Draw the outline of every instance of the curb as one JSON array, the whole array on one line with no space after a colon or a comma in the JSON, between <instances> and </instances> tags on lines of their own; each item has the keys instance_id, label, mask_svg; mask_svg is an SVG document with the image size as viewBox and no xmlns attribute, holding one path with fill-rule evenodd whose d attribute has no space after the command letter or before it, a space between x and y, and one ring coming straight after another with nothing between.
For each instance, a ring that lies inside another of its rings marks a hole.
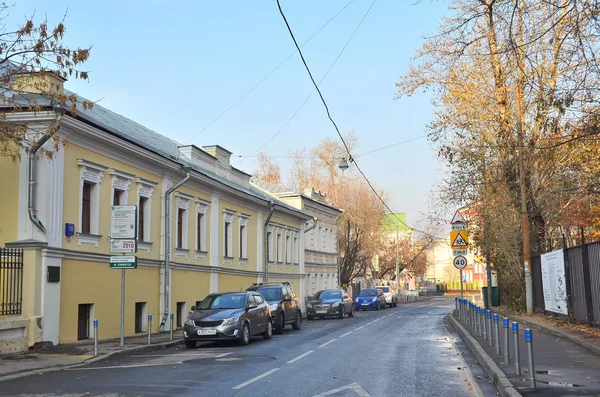
<instances>
[{"instance_id":1,"label":"curb","mask_svg":"<svg viewBox=\"0 0 600 397\"><path fill-rule=\"evenodd\" d=\"M453 327L457 330L464 342L474 355L490 378L500 393L501 396L506 397L523 397L512 384L505 374L479 344L476 339L472 337L468 331L456 320L452 314L449 317Z\"/></svg>"},{"instance_id":2,"label":"curb","mask_svg":"<svg viewBox=\"0 0 600 397\"><path fill-rule=\"evenodd\" d=\"M34 369L2 376L0 376L0 382L12 380L34 375L38 375L42 373L54 372L66 369L75 368L108 359L126 355L133 353L139 353L158 350L180 345L183 345L183 340L176 340L147 345L134 346L115 351L84 360L79 364L62 365L51 367Z\"/></svg>"},{"instance_id":3,"label":"curb","mask_svg":"<svg viewBox=\"0 0 600 397\"><path fill-rule=\"evenodd\" d=\"M536 329L541 330L557 337L563 338L584 348L600 356L600 346L597 346L578 337L573 336L570 334L562 332L554 328L551 328L528 320L522 317L516 317L512 315L504 313L505 312L496 311L496 313L503 316L532 328Z\"/></svg>"}]
</instances>

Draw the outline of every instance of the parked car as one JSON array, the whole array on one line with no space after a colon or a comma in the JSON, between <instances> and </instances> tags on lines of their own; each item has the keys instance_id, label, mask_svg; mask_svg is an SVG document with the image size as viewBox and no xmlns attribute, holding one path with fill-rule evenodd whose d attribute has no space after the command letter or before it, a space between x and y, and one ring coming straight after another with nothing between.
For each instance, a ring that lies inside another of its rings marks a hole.
<instances>
[{"instance_id":1,"label":"parked car","mask_svg":"<svg viewBox=\"0 0 600 397\"><path fill-rule=\"evenodd\" d=\"M386 309L386 303L383 291L381 289L373 288L369 288L360 291L355 301L355 308L357 311L371 309L379 310L380 309Z\"/></svg>"},{"instance_id":2,"label":"parked car","mask_svg":"<svg viewBox=\"0 0 600 397\"><path fill-rule=\"evenodd\" d=\"M354 316L354 312L351 298L342 289L330 289L319 291L306 302L307 308L307 317L310 321L316 317L335 316L342 318L347 314L349 318Z\"/></svg>"},{"instance_id":3,"label":"parked car","mask_svg":"<svg viewBox=\"0 0 600 397\"><path fill-rule=\"evenodd\" d=\"M273 332L270 307L263 296L256 292L231 292L227 293L216 293L208 295L199 305L192 307L193 312L185 321L183 332L185 344L188 348L194 348L199 341L237 340L239 345L247 345L250 341L251 336L261 335L266 339L270 339Z\"/></svg>"},{"instance_id":4,"label":"parked car","mask_svg":"<svg viewBox=\"0 0 600 397\"><path fill-rule=\"evenodd\" d=\"M281 334L286 324L290 324L294 330L300 330L302 322L302 308L298 295L289 282L275 284L269 284L257 283L248 288L247 291L255 291L260 293L266 300L270 306L275 333Z\"/></svg>"},{"instance_id":5,"label":"parked car","mask_svg":"<svg viewBox=\"0 0 600 397\"><path fill-rule=\"evenodd\" d=\"M386 303L389 307L397 307L398 297L396 293L388 286L377 286L374 288L380 289L383 291Z\"/></svg>"}]
</instances>

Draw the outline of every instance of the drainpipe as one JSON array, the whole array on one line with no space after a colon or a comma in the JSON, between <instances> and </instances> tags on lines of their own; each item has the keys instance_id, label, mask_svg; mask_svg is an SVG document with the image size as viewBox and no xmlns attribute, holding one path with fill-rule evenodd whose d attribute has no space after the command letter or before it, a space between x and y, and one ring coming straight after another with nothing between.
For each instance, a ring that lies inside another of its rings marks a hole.
<instances>
[{"instance_id":1,"label":"drainpipe","mask_svg":"<svg viewBox=\"0 0 600 397\"><path fill-rule=\"evenodd\" d=\"M267 230L268 224L274 212L275 204L271 199L270 204L270 211L268 216L266 220L265 220L263 233L264 235L264 274L265 278L264 282L268 284L268 262L269 258L268 241L268 232Z\"/></svg>"},{"instance_id":2,"label":"drainpipe","mask_svg":"<svg viewBox=\"0 0 600 397\"><path fill-rule=\"evenodd\" d=\"M170 314L169 296L170 276L169 278L170 266L171 243L170 240L170 216L171 206L170 195L190 179L191 166L183 166L183 170L187 173L185 177L175 185L168 189L165 194L165 219L164 223L165 231L165 280L163 292L164 292L164 312L162 321L160 327L160 332L164 331Z\"/></svg>"},{"instance_id":3,"label":"drainpipe","mask_svg":"<svg viewBox=\"0 0 600 397\"><path fill-rule=\"evenodd\" d=\"M66 112L66 108L55 105L52 107L56 114L58 126L54 132L50 133L44 133L42 137L38 141L33 144L28 156L28 210L29 218L34 225L42 232L45 233L46 229L37 216L37 210L35 207L36 201L36 186L37 184L36 179L35 164L37 159L36 155L38 151L61 127L60 119Z\"/></svg>"}]
</instances>

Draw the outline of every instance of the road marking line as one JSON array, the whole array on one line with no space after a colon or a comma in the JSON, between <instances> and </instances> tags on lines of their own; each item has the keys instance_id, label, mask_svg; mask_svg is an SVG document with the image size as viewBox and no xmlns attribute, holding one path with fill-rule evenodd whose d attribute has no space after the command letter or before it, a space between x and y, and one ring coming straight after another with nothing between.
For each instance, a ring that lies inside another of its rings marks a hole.
<instances>
[{"instance_id":1,"label":"road marking line","mask_svg":"<svg viewBox=\"0 0 600 397\"><path fill-rule=\"evenodd\" d=\"M374 322L370 322L365 325L370 325Z\"/></svg>"},{"instance_id":2,"label":"road marking line","mask_svg":"<svg viewBox=\"0 0 600 397\"><path fill-rule=\"evenodd\" d=\"M354 329L356 331L357 330L359 330L365 327L363 326L361 326Z\"/></svg>"},{"instance_id":3,"label":"road marking line","mask_svg":"<svg viewBox=\"0 0 600 397\"><path fill-rule=\"evenodd\" d=\"M245 382L238 385L231 389L238 390L248 385L265 377L273 373L278 371L280 368L275 368L262 374Z\"/></svg>"},{"instance_id":4,"label":"road marking line","mask_svg":"<svg viewBox=\"0 0 600 397\"><path fill-rule=\"evenodd\" d=\"M161 366L177 364L183 364L182 360L177 362L163 363L138 364L126 365L113 366L97 367L81 368L83 367L66 368L65 371L76 371L93 370L114 369L131 368L146 367L157 366Z\"/></svg>"},{"instance_id":5,"label":"road marking line","mask_svg":"<svg viewBox=\"0 0 600 397\"><path fill-rule=\"evenodd\" d=\"M313 350L311 350L307 352L287 362L289 364L291 364L305 357L315 351Z\"/></svg>"},{"instance_id":6,"label":"road marking line","mask_svg":"<svg viewBox=\"0 0 600 397\"><path fill-rule=\"evenodd\" d=\"M321 347L321 348L326 346L331 343L337 340L337 338L332 340L331 340L327 342L322 345L318 346L320 347Z\"/></svg>"},{"instance_id":7,"label":"road marking line","mask_svg":"<svg viewBox=\"0 0 600 397\"><path fill-rule=\"evenodd\" d=\"M373 320L373 324L374 323L380 320L381 319L375 319L377 320Z\"/></svg>"},{"instance_id":8,"label":"road marking line","mask_svg":"<svg viewBox=\"0 0 600 397\"><path fill-rule=\"evenodd\" d=\"M222 355L217 355L216 358L219 358L224 357L233 353L234 352L227 352L229 353L220 354Z\"/></svg>"},{"instance_id":9,"label":"road marking line","mask_svg":"<svg viewBox=\"0 0 600 397\"><path fill-rule=\"evenodd\" d=\"M352 390L360 397L370 397L370 395L357 383L354 383L344 386L313 396L314 397L323 397L332 395L345 390Z\"/></svg>"},{"instance_id":10,"label":"road marking line","mask_svg":"<svg viewBox=\"0 0 600 397\"><path fill-rule=\"evenodd\" d=\"M340 336L341 337L339 338L344 337L352 333L352 331L348 332Z\"/></svg>"}]
</instances>

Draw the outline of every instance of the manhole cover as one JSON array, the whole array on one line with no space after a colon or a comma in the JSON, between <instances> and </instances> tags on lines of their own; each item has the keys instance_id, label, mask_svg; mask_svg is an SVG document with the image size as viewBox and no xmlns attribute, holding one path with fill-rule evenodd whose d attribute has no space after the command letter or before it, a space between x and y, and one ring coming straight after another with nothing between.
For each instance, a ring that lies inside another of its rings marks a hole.
<instances>
[{"instance_id":1,"label":"manhole cover","mask_svg":"<svg viewBox=\"0 0 600 397\"><path fill-rule=\"evenodd\" d=\"M227 358L218 358L214 360L216 361L236 361L243 360L243 358L239 357L231 357Z\"/></svg>"}]
</instances>

